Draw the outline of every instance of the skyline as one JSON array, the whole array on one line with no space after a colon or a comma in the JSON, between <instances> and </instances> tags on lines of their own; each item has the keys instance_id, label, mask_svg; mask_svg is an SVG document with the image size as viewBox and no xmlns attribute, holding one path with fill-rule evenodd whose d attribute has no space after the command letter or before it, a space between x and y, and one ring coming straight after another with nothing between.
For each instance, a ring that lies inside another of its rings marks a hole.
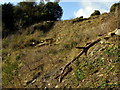
<instances>
[{"instance_id":1,"label":"skyline","mask_svg":"<svg viewBox=\"0 0 120 90\"><path fill-rule=\"evenodd\" d=\"M60 6L62 6L64 12L63 15L62 19L69 19L78 17L82 16L86 18L90 16L94 11L94 10L98 10L102 13L107 12L107 14L110 10L110 7L115 3L117 2L60 2ZM72 9L71 7L72 5Z\"/></svg>"},{"instance_id":2,"label":"skyline","mask_svg":"<svg viewBox=\"0 0 120 90\"><path fill-rule=\"evenodd\" d=\"M86 0L84 1L78 2L59 2L59 5L62 7L63 11L63 15L61 19L64 20L66 20L76 18L82 16L85 18L87 18L95 11L93 10L98 10L102 13L107 12L107 14L110 10L110 8L113 4L118 2L120 0L110 0L110 1L110 2L103 2L99 2L99 0L96 2L92 2L93 0L90 2L91 1L87 2L85 2L89 0ZM19 2L24 0L18 0L17 2L14 0L9 0L10 4L11 3L15 5ZM8 1L6 0L5 0L1 2L1 0L0 1L0 3L6 3L4 2L8 3ZM115 2L111 2L112 1L113 1ZM72 0L68 0L70 1ZM38 0L37 1L38 3Z\"/></svg>"}]
</instances>

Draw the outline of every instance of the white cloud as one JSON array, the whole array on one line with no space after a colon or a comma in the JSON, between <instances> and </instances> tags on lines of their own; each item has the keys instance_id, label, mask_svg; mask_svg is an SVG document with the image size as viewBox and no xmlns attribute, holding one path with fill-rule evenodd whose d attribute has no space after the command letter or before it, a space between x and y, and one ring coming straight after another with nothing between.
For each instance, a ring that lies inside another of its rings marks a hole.
<instances>
[{"instance_id":1,"label":"white cloud","mask_svg":"<svg viewBox=\"0 0 120 90\"><path fill-rule=\"evenodd\" d=\"M81 17L79 16L89 17L90 15L90 13L94 11L93 7L85 7L87 8L80 9L76 12L74 12L75 17Z\"/></svg>"},{"instance_id":2,"label":"white cloud","mask_svg":"<svg viewBox=\"0 0 120 90\"><path fill-rule=\"evenodd\" d=\"M110 6L114 3L113 2L109 3L111 2L107 3L109 2L96 2L98 3L92 2L80 2L80 9L79 10L74 12L74 16L77 17L83 16L87 18L88 17L91 15L92 12L93 14L94 10L98 10L102 13L105 12L109 12L109 10Z\"/></svg>"}]
</instances>

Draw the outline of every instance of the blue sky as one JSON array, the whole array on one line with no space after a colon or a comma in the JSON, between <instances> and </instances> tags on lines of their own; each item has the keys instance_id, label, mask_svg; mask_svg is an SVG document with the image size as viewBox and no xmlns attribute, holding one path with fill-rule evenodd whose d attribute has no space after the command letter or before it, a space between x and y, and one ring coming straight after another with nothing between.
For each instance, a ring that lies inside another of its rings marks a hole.
<instances>
[{"instance_id":1,"label":"blue sky","mask_svg":"<svg viewBox=\"0 0 120 90\"><path fill-rule=\"evenodd\" d=\"M94 10L98 10L102 13L107 12L109 12L111 5L115 3L116 2L61 2L60 5L63 9L64 12L63 15L62 19L69 19L78 17L82 16L85 17L89 17L91 14L92 12L93 14Z\"/></svg>"},{"instance_id":2,"label":"blue sky","mask_svg":"<svg viewBox=\"0 0 120 90\"><path fill-rule=\"evenodd\" d=\"M63 11L63 15L62 19L70 19L75 17L74 12L78 12L76 11L79 10L80 7L78 2L61 2L59 5L62 7Z\"/></svg>"},{"instance_id":3,"label":"blue sky","mask_svg":"<svg viewBox=\"0 0 120 90\"><path fill-rule=\"evenodd\" d=\"M92 0L91 1L87 0L82 1L78 0L80 1L76 0L78 1L74 0L77 2L73 2L73 0L72 1L70 0L66 0L66 2L64 1L63 3L63 1L58 4L62 7L63 11L62 21L63 20L70 19L82 16L85 17L89 17L91 14L92 12L93 14L94 10L98 10L102 13L105 12L109 12L109 10L112 4L115 4L113 3L120 1L118 0L108 0L108 2L100 0L96 0L98 1L96 2ZM15 3L19 2L24 0L16 0L18 1L14 0L9 0L9 1L10 2L14 4L17 4ZM8 1L8 0L0 0L0 3L8 2Z\"/></svg>"}]
</instances>

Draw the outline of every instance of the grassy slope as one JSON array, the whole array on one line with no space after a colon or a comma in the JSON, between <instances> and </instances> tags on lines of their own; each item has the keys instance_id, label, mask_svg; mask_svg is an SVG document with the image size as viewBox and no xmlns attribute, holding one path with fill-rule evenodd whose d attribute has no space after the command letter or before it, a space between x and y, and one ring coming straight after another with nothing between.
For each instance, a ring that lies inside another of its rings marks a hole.
<instances>
[{"instance_id":1,"label":"grassy slope","mask_svg":"<svg viewBox=\"0 0 120 90\"><path fill-rule=\"evenodd\" d=\"M72 23L73 20L60 21L54 22L45 22L36 24L29 27L28 28L18 32L18 33L10 36L4 39L3 40L3 73L3 87L58 87L66 88L64 87L70 87L77 88L75 87L83 88L87 87L92 88L113 87L118 87L119 82L118 77L118 72L119 62L118 55L119 53L117 52L118 48L118 37L116 36L112 37L108 40L107 41L103 40L103 43L99 43L97 44L89 50L87 58L85 55L84 57L84 55L71 65L73 69L63 80L61 84L57 82L59 81L54 79L55 73L57 73L58 75L59 68L77 56L77 54L81 51L74 48L77 46L81 46L85 45L85 43L96 40L97 38L102 37L105 35L116 28L116 23L115 19L114 14L102 14L104 15L96 16L92 17L87 20L86 20L79 22ZM40 42L45 39L49 39L51 40L49 45L47 45L39 47L31 46L32 42ZM36 81L25 86L25 83L33 78L32 77L39 73L40 75ZM42 29L49 30L48 32L43 32L41 31ZM104 35L102 36L97 36L101 34ZM42 27L45 26L44 28Z\"/></svg>"}]
</instances>

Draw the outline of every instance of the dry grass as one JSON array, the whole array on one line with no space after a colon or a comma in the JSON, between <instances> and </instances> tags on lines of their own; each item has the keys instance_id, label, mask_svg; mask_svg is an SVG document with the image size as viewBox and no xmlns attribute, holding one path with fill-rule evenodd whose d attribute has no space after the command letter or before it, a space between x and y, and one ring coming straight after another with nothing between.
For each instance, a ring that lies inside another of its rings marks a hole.
<instances>
[{"instance_id":1,"label":"dry grass","mask_svg":"<svg viewBox=\"0 0 120 90\"><path fill-rule=\"evenodd\" d=\"M103 36L97 36L100 35L105 35L116 28L114 15L112 14L103 14L103 15L91 17L86 20L78 22L72 23L72 20L60 21L54 22L54 24L50 30L46 33L42 31L40 27L41 23L39 23L20 31L20 32L7 38L3 39L3 70L3 87L24 87L25 82L31 80L32 77L39 72L40 72L40 78L39 76L35 83L32 83L25 87L44 87L42 88L49 87L60 87L62 88L67 87L71 87L75 88L77 87L82 88L87 87L92 88L96 88L108 86L115 84L117 86L118 81L115 76L117 73L117 68L119 60L116 58L118 54L115 54L115 56L111 56L111 58L109 58L108 54L113 54L114 52L116 53L117 42L115 42L115 41L117 37L113 37L113 38L109 40L110 44L105 43L101 44L100 43L93 48L91 48L89 52L88 57L83 56L73 64L72 63L73 71L68 74L65 78L62 83L58 83L58 81L53 79L55 73L58 73L57 70L66 63L74 58L80 51L75 48L77 46L82 46L91 41ZM53 41L50 45L46 45L41 47L37 47L31 46L32 41L40 42L42 40L47 39L49 38L53 38L54 42ZM7 74L8 70L10 72L15 72ZM102 51L99 50L103 48L106 48ZM36 25L37 29L33 30ZM110 83L106 83L106 80L110 81L108 82ZM115 77L114 79L110 80L110 78L112 78ZM108 48L110 48L110 53ZM8 78L7 80L5 79ZM117 83L114 82L116 81Z\"/></svg>"}]
</instances>

